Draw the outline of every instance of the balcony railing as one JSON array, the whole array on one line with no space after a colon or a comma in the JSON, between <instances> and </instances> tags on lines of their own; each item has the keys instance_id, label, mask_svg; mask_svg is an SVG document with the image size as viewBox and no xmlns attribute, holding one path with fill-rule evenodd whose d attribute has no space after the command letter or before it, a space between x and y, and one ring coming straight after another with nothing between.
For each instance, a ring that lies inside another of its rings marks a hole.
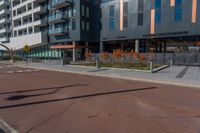
<instances>
[{"instance_id":1,"label":"balcony railing","mask_svg":"<svg viewBox=\"0 0 200 133\"><path fill-rule=\"evenodd\" d=\"M70 6L72 4L72 0L52 0L51 4L51 8L54 9L62 8L63 7Z\"/></svg>"},{"instance_id":2,"label":"balcony railing","mask_svg":"<svg viewBox=\"0 0 200 133\"><path fill-rule=\"evenodd\" d=\"M60 28L50 29L49 31L49 35L63 35L67 33L69 31L65 28L61 27Z\"/></svg>"},{"instance_id":3,"label":"balcony railing","mask_svg":"<svg viewBox=\"0 0 200 133\"><path fill-rule=\"evenodd\" d=\"M66 20L68 18L66 14L62 13L60 14L54 15L49 17L49 22L52 22L50 23L54 22L57 23L55 22L60 22Z\"/></svg>"}]
</instances>

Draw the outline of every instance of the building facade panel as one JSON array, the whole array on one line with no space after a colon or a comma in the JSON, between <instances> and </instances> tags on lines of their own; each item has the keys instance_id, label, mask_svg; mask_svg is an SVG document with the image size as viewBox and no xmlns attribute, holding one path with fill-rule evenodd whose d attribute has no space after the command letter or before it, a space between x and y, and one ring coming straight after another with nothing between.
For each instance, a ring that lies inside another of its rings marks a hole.
<instances>
[{"instance_id":1,"label":"building facade panel","mask_svg":"<svg viewBox=\"0 0 200 133\"><path fill-rule=\"evenodd\" d=\"M168 37L187 36L198 35L200 30L199 28L199 0L197 0L196 22L192 24L192 1L184 0L180 3L176 0L174 2L174 6L170 6L170 0L143 0L143 10L139 9L138 0L124 0L124 3L128 1L128 7L130 7L128 11L128 27L123 28L123 31L120 31L120 18L119 20L120 12L119 14L120 8L120 0L114 0L112 1L104 2L101 4L102 14L102 20L101 18L102 24L101 39L102 41L117 40L135 39L158 38ZM109 9L111 6L115 6L115 15L114 20L115 28L111 30L109 28L109 20L110 22L109 13ZM155 12L153 20L155 20L155 24L151 26L151 10L155 10ZM151 34L152 26L156 34ZM138 21L143 21L142 24L138 25ZM144 17L139 17L141 15ZM141 9L141 4L140 7Z\"/></svg>"}]
</instances>

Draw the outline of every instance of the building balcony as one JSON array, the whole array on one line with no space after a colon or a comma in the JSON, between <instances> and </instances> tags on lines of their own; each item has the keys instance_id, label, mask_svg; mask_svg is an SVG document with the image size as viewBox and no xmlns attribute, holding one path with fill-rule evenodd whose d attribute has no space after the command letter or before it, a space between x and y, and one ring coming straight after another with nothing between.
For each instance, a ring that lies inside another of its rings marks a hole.
<instances>
[{"instance_id":1,"label":"building balcony","mask_svg":"<svg viewBox=\"0 0 200 133\"><path fill-rule=\"evenodd\" d=\"M41 3L45 2L46 1L48 0L36 0L36 2Z\"/></svg>"},{"instance_id":2,"label":"building balcony","mask_svg":"<svg viewBox=\"0 0 200 133\"><path fill-rule=\"evenodd\" d=\"M51 36L55 36L64 35L68 33L68 30L65 28L57 28L49 30L49 35Z\"/></svg>"},{"instance_id":3,"label":"building balcony","mask_svg":"<svg viewBox=\"0 0 200 133\"><path fill-rule=\"evenodd\" d=\"M10 40L9 47L10 47L17 50L18 49L20 49L24 47L24 45L27 45L31 46L39 44L44 44L48 43L48 41L47 32L38 32L36 33L23 35L15 37L10 38Z\"/></svg>"},{"instance_id":4,"label":"building balcony","mask_svg":"<svg viewBox=\"0 0 200 133\"><path fill-rule=\"evenodd\" d=\"M53 10L54 10L65 7L70 6L72 4L72 0L52 0L50 9Z\"/></svg>"},{"instance_id":5,"label":"building balcony","mask_svg":"<svg viewBox=\"0 0 200 133\"><path fill-rule=\"evenodd\" d=\"M36 19L34 25L45 26L49 23L46 22L48 21L47 18L47 17L37 20Z\"/></svg>"},{"instance_id":6,"label":"building balcony","mask_svg":"<svg viewBox=\"0 0 200 133\"><path fill-rule=\"evenodd\" d=\"M7 0L0 0L0 8L2 6L6 6L10 4L11 3Z\"/></svg>"},{"instance_id":7,"label":"building balcony","mask_svg":"<svg viewBox=\"0 0 200 133\"><path fill-rule=\"evenodd\" d=\"M1 15L10 14L10 10L5 9L1 9L3 10L0 10L0 17Z\"/></svg>"},{"instance_id":8,"label":"building balcony","mask_svg":"<svg viewBox=\"0 0 200 133\"><path fill-rule=\"evenodd\" d=\"M0 42L8 42L9 40L9 38L7 37L0 37Z\"/></svg>"},{"instance_id":9,"label":"building balcony","mask_svg":"<svg viewBox=\"0 0 200 133\"><path fill-rule=\"evenodd\" d=\"M49 17L49 23L58 23L67 22L65 21L69 18L68 17L67 15L62 13L63 14L59 14L52 16Z\"/></svg>"},{"instance_id":10,"label":"building balcony","mask_svg":"<svg viewBox=\"0 0 200 133\"><path fill-rule=\"evenodd\" d=\"M11 32L11 29L5 28L1 29L0 30L0 34L5 34L3 33Z\"/></svg>"},{"instance_id":11,"label":"building balcony","mask_svg":"<svg viewBox=\"0 0 200 133\"><path fill-rule=\"evenodd\" d=\"M4 19L0 19L0 25L6 23L10 23L11 21L11 20L7 18L2 18Z\"/></svg>"}]
</instances>

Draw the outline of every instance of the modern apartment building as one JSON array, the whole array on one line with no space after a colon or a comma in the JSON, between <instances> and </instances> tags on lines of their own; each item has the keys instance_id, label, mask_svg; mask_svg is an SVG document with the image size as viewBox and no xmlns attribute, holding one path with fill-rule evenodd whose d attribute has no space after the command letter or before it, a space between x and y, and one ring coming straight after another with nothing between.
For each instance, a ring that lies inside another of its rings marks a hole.
<instances>
[{"instance_id":1,"label":"modern apartment building","mask_svg":"<svg viewBox=\"0 0 200 133\"><path fill-rule=\"evenodd\" d=\"M12 28L12 36L10 39L9 47L13 49L18 51L18 54L23 55L22 49L25 45L29 45L31 47L31 51L28 56L31 57L42 58L46 58L50 57L53 58L57 58L66 57L74 61L78 59L83 59L84 54L87 49L91 47L98 49L97 45L100 40L100 1L96 0L12 0L11 5L12 12L11 16L12 20L11 24Z\"/></svg>"},{"instance_id":2,"label":"modern apartment building","mask_svg":"<svg viewBox=\"0 0 200 133\"><path fill-rule=\"evenodd\" d=\"M50 5L49 12L49 35L50 43L55 45L50 48L58 49L62 49L62 55L74 61L78 59L79 60L83 59L86 50L90 47L94 47L96 46L98 50L98 44L100 40L100 1L96 0L51 0L49 4Z\"/></svg>"},{"instance_id":3,"label":"modern apartment building","mask_svg":"<svg viewBox=\"0 0 200 133\"><path fill-rule=\"evenodd\" d=\"M193 46L196 42L200 41L200 0L100 0L20 0L12 0L11 2L2 0L0 6L3 14L0 14L0 27L4 33L0 35L1 39L5 39L11 49L18 50L19 55L23 55L22 48L26 45L31 46L31 51L28 56L35 58L59 58L64 57L74 61L84 59L84 54L89 48L95 52L104 51L108 51L112 52L112 49L121 48L127 51L134 49L138 52L147 52L152 49L156 52L173 52L166 49L169 47L184 47ZM9 12L9 4L11 8L11 12ZM9 36L12 35L9 43ZM7 9L7 16L5 13Z\"/></svg>"},{"instance_id":4,"label":"modern apartment building","mask_svg":"<svg viewBox=\"0 0 200 133\"><path fill-rule=\"evenodd\" d=\"M195 42L200 40L200 0L102 0L101 5L102 16L101 21L102 21L101 40L101 49L109 51L115 48L122 48L126 50L135 49L135 51L139 51L144 52L149 50L149 48L153 48L157 52L166 52L166 46L186 46L190 45L192 46Z\"/></svg>"},{"instance_id":5,"label":"modern apartment building","mask_svg":"<svg viewBox=\"0 0 200 133\"><path fill-rule=\"evenodd\" d=\"M0 43L8 43L11 36L11 11L10 2L11 4L10 0L0 0Z\"/></svg>"}]
</instances>

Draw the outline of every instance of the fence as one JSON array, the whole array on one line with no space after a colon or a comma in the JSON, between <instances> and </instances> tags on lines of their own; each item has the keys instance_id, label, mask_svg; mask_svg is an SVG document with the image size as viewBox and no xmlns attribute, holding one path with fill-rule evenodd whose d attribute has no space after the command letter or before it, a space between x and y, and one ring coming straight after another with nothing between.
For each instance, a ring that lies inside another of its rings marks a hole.
<instances>
[{"instance_id":1,"label":"fence","mask_svg":"<svg viewBox=\"0 0 200 133\"><path fill-rule=\"evenodd\" d=\"M173 64L176 65L195 65L200 66L200 53L143 53L141 54L145 56L145 60L142 62L146 64L149 63L152 59L154 63L161 64L170 64L170 61L173 60ZM109 58L105 59L101 58L101 55L96 53L97 54L92 54L91 60L94 61L95 61L97 57L100 57L100 60L103 62L114 62L118 61L123 63L124 62L129 62L138 63L139 61L133 57L127 56L129 55L124 55L123 57L118 60L111 54L109 54Z\"/></svg>"}]
</instances>

